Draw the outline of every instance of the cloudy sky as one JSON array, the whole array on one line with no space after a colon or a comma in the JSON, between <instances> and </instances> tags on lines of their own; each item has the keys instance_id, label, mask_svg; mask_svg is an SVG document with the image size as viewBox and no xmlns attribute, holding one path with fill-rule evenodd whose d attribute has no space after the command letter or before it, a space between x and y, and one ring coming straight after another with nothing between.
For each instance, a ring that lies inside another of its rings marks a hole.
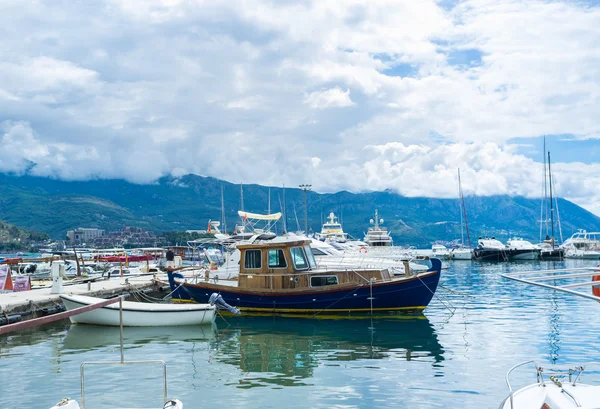
<instances>
[{"instance_id":1,"label":"cloudy sky","mask_svg":"<svg viewBox=\"0 0 600 409\"><path fill-rule=\"evenodd\" d=\"M506 193L534 197L541 196L544 134L551 152L557 193L600 215L600 3L595 1L315 0L207 0L0 0L0 172L26 172L65 179L120 178L146 184L165 174L197 173L237 182L292 186L310 182L318 192L392 189L404 195L456 197L457 171L460 167L465 194L489 195Z\"/></svg>"}]
</instances>

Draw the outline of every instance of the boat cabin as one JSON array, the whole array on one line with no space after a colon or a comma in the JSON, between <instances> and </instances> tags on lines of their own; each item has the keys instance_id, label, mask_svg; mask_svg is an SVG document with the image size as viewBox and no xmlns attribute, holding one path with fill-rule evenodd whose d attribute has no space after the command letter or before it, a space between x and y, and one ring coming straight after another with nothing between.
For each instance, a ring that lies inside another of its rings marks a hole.
<instances>
[{"instance_id":1,"label":"boat cabin","mask_svg":"<svg viewBox=\"0 0 600 409\"><path fill-rule=\"evenodd\" d=\"M391 281L391 277L388 269L373 269L337 268L333 270L319 268L315 260L310 245L310 240L295 238L278 237L272 240L240 244L236 247L240 250L240 268L238 283L238 288L271 290L292 289L309 289L313 290L335 285L344 285L355 286L371 282Z\"/></svg>"}]
</instances>

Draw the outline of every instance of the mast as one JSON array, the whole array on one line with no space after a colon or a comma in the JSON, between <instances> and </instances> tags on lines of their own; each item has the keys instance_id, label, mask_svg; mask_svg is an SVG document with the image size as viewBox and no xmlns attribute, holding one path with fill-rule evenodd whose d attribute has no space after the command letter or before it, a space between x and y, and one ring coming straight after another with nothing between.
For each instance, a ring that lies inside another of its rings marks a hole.
<instances>
[{"instance_id":1,"label":"mast","mask_svg":"<svg viewBox=\"0 0 600 409\"><path fill-rule=\"evenodd\" d=\"M546 235L548 230L547 225L547 210L544 214L544 208L548 209L547 208L547 184L546 161L546 144L545 137L544 135L543 144L543 177L542 192L542 196L540 212L540 243L544 240L543 233L543 229L544 221L546 224Z\"/></svg>"},{"instance_id":2,"label":"mast","mask_svg":"<svg viewBox=\"0 0 600 409\"><path fill-rule=\"evenodd\" d=\"M285 234L287 234L287 214L286 209L285 190L285 185L284 183L282 188L283 190L283 205L282 209L283 215L283 229Z\"/></svg>"},{"instance_id":3,"label":"mast","mask_svg":"<svg viewBox=\"0 0 600 409\"><path fill-rule=\"evenodd\" d=\"M221 186L221 221L223 228L223 232L225 233L227 232L226 221L225 213L224 200L224 188L222 183Z\"/></svg>"},{"instance_id":4,"label":"mast","mask_svg":"<svg viewBox=\"0 0 600 409\"><path fill-rule=\"evenodd\" d=\"M548 152L548 167L549 181L550 203L550 214L551 220L552 244L552 248L554 248L554 217L552 190L552 177L551 173L550 156L550 152Z\"/></svg>"},{"instance_id":5,"label":"mast","mask_svg":"<svg viewBox=\"0 0 600 409\"><path fill-rule=\"evenodd\" d=\"M270 215L271 213L271 200L270 187L268 187L268 207L267 214Z\"/></svg>"},{"instance_id":6,"label":"mast","mask_svg":"<svg viewBox=\"0 0 600 409\"><path fill-rule=\"evenodd\" d=\"M243 211L244 211L244 204L243 189L243 185L244 184L240 183L240 210Z\"/></svg>"},{"instance_id":7,"label":"mast","mask_svg":"<svg viewBox=\"0 0 600 409\"><path fill-rule=\"evenodd\" d=\"M375 212L375 217L374 228L375 230L379 230L378 212L378 209L376 209Z\"/></svg>"},{"instance_id":8,"label":"mast","mask_svg":"<svg viewBox=\"0 0 600 409\"><path fill-rule=\"evenodd\" d=\"M459 203L459 207L460 207L459 211L460 215L461 231L461 244L464 248L464 228L463 223L464 225L463 218L463 212L462 214L463 209L463 205L461 187L460 170L458 167L458 178L459 198L460 202Z\"/></svg>"},{"instance_id":9,"label":"mast","mask_svg":"<svg viewBox=\"0 0 600 409\"><path fill-rule=\"evenodd\" d=\"M295 216L297 227L297 231L300 231L300 226L296 210L295 203L293 203L294 214Z\"/></svg>"},{"instance_id":10,"label":"mast","mask_svg":"<svg viewBox=\"0 0 600 409\"><path fill-rule=\"evenodd\" d=\"M464 220L465 228L467 236L468 244L469 248L471 248L470 233L469 234L468 220L466 212L466 207L464 203L464 195L462 189L460 175L460 171L459 174L459 193L461 200L462 209L461 220Z\"/></svg>"}]
</instances>

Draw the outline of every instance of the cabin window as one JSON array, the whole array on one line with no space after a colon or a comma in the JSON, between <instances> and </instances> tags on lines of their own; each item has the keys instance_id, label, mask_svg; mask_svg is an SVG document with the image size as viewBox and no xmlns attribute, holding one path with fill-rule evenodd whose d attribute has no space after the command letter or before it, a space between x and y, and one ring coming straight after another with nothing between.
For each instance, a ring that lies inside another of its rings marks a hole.
<instances>
[{"instance_id":1,"label":"cabin window","mask_svg":"<svg viewBox=\"0 0 600 409\"><path fill-rule=\"evenodd\" d=\"M309 265L302 247L292 247L290 250L294 266L297 270L301 270L308 269Z\"/></svg>"},{"instance_id":2,"label":"cabin window","mask_svg":"<svg viewBox=\"0 0 600 409\"><path fill-rule=\"evenodd\" d=\"M268 252L268 264L269 268L286 268L287 265L283 249L269 249Z\"/></svg>"},{"instance_id":3,"label":"cabin window","mask_svg":"<svg viewBox=\"0 0 600 409\"><path fill-rule=\"evenodd\" d=\"M336 276L313 276L309 279L311 279L311 287L318 287L323 286L334 285L338 284L338 277Z\"/></svg>"},{"instance_id":4,"label":"cabin window","mask_svg":"<svg viewBox=\"0 0 600 409\"><path fill-rule=\"evenodd\" d=\"M244 255L245 260L244 267L247 269L260 269L262 266L261 254L261 250L246 250L245 253L245 257Z\"/></svg>"},{"instance_id":5,"label":"cabin window","mask_svg":"<svg viewBox=\"0 0 600 409\"><path fill-rule=\"evenodd\" d=\"M308 246L304 246L305 252L307 256L309 263L310 267L312 268L316 268L317 266L314 256L314 255L311 250L310 246L306 245Z\"/></svg>"},{"instance_id":6,"label":"cabin window","mask_svg":"<svg viewBox=\"0 0 600 409\"><path fill-rule=\"evenodd\" d=\"M328 254L319 249L315 248L311 248L311 250L312 254L318 256L326 255Z\"/></svg>"}]
</instances>

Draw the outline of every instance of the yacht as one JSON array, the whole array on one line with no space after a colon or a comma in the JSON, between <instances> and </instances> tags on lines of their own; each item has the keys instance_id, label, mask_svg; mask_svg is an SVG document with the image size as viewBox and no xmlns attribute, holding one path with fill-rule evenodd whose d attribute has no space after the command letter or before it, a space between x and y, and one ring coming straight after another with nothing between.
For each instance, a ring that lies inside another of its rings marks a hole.
<instances>
[{"instance_id":1,"label":"yacht","mask_svg":"<svg viewBox=\"0 0 600 409\"><path fill-rule=\"evenodd\" d=\"M490 238L486 237L485 238L479 237L478 240L478 246L474 249L473 254L473 258L477 260L490 261L508 261L508 254L506 246L501 242L494 237Z\"/></svg>"},{"instance_id":2,"label":"yacht","mask_svg":"<svg viewBox=\"0 0 600 409\"><path fill-rule=\"evenodd\" d=\"M444 245L438 244L433 244L431 250L432 256L441 260L448 260L450 256L450 252L449 251Z\"/></svg>"},{"instance_id":3,"label":"yacht","mask_svg":"<svg viewBox=\"0 0 600 409\"><path fill-rule=\"evenodd\" d=\"M521 238L513 238L508 240L506 246L508 252L508 256L509 260L537 260L540 256L540 248L536 246L530 242L525 240Z\"/></svg>"},{"instance_id":4,"label":"yacht","mask_svg":"<svg viewBox=\"0 0 600 409\"><path fill-rule=\"evenodd\" d=\"M374 225L373 227L369 227L367 234L365 236L364 241L367 245L372 246L392 246L393 241L389 233L385 227L380 227L380 223L384 223L384 219L379 219L378 215L378 211L379 210L375 209L375 218L370 220L370 224Z\"/></svg>"},{"instance_id":5,"label":"yacht","mask_svg":"<svg viewBox=\"0 0 600 409\"><path fill-rule=\"evenodd\" d=\"M450 258L454 260L471 260L473 255L472 253L470 237L467 218L466 209L464 201L464 197L461 184L460 169L458 169L458 179L459 195L460 203L459 201L460 208L459 210L461 226L461 242L459 246L453 248L450 252ZM464 236L465 226L466 228L467 237L468 243L468 248L464 243Z\"/></svg>"},{"instance_id":6,"label":"yacht","mask_svg":"<svg viewBox=\"0 0 600 409\"><path fill-rule=\"evenodd\" d=\"M565 250L565 258L594 259L600 259L600 232L589 232L580 229L577 233L574 234L561 245Z\"/></svg>"},{"instance_id":7,"label":"yacht","mask_svg":"<svg viewBox=\"0 0 600 409\"><path fill-rule=\"evenodd\" d=\"M344 233L341 224L337 220L337 218L332 211L328 216L328 220L323 224L321 232L316 234L316 237L322 240L333 242L347 242L347 233Z\"/></svg>"}]
</instances>

